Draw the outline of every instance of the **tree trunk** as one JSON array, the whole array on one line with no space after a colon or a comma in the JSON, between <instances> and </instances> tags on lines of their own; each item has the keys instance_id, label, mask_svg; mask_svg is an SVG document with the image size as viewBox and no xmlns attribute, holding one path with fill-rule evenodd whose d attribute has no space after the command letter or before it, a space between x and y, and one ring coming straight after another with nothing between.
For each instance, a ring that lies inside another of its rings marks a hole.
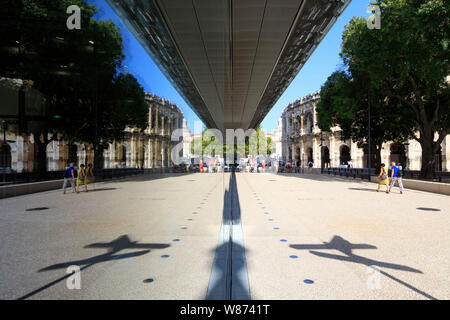
<instances>
[{"instance_id":1,"label":"tree trunk","mask_svg":"<svg viewBox=\"0 0 450 320\"><path fill-rule=\"evenodd\" d=\"M420 178L427 179L432 179L434 175L435 168L434 141L434 132L430 124L426 123L423 127L420 141L422 152L421 170L420 174Z\"/></svg>"},{"instance_id":2,"label":"tree trunk","mask_svg":"<svg viewBox=\"0 0 450 320\"><path fill-rule=\"evenodd\" d=\"M99 144L97 148L96 149L94 145L94 169L102 169L104 164L103 157L104 147L100 145Z\"/></svg>"},{"instance_id":3,"label":"tree trunk","mask_svg":"<svg viewBox=\"0 0 450 320\"><path fill-rule=\"evenodd\" d=\"M420 178L428 179L432 179L434 175L435 167L435 159L434 155L432 151L433 147L428 144L423 143L425 144L422 144L422 165L421 167Z\"/></svg>"},{"instance_id":4,"label":"tree trunk","mask_svg":"<svg viewBox=\"0 0 450 320\"><path fill-rule=\"evenodd\" d=\"M47 155L46 151L48 143L46 140L46 142L42 142L41 143L40 138L35 138L36 150L35 155L36 171L40 177L43 177L47 171Z\"/></svg>"},{"instance_id":5,"label":"tree trunk","mask_svg":"<svg viewBox=\"0 0 450 320\"><path fill-rule=\"evenodd\" d=\"M378 169L381 165L382 162L381 155L382 146L383 142L376 144L374 150L375 159L375 163L373 165L374 168Z\"/></svg>"}]
</instances>

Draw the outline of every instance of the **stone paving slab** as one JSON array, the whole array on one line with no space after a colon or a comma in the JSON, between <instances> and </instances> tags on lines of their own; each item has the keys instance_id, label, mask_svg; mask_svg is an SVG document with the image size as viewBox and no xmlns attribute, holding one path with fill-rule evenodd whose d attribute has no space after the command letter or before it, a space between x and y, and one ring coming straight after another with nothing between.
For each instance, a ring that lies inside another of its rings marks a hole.
<instances>
[{"instance_id":1,"label":"stone paving slab","mask_svg":"<svg viewBox=\"0 0 450 320\"><path fill-rule=\"evenodd\" d=\"M229 188L230 174L157 175L150 179L141 177L91 185L92 192L62 195L61 191L44 192L0 200L0 299L16 299L22 297L30 299L205 299L222 224L224 195ZM375 192L376 184L316 175L295 174L285 175L236 173L236 184L251 299L450 299L450 249L450 200L448 196L411 190L400 196L397 188L390 194ZM68 290L66 286L66 268L73 263L81 266L82 290ZM44 207L48 209L31 211L25 209ZM375 273L372 265L377 266L382 274ZM379 289L374 281L379 278Z\"/></svg>"},{"instance_id":2,"label":"stone paving slab","mask_svg":"<svg viewBox=\"0 0 450 320\"><path fill-rule=\"evenodd\" d=\"M59 191L46 192L0 200L0 213L1 255L0 276L2 280L0 299L16 299L39 290L27 298L37 299L204 299L208 282L222 216L223 188L223 176L192 174L180 176L162 176L157 179L129 179L124 181L98 184L94 185L91 192L64 195ZM82 290L67 290L65 279L43 289L47 285L65 276L69 263L88 267L81 271ZM26 211L26 208L44 207L48 210ZM138 245L133 248L134 240ZM41 271L44 267L50 270ZM111 241L111 247L106 246Z\"/></svg>"},{"instance_id":3,"label":"stone paving slab","mask_svg":"<svg viewBox=\"0 0 450 320\"><path fill-rule=\"evenodd\" d=\"M241 198L252 199L248 201L241 201L244 231L244 240L249 254L247 258L252 298L271 299L282 298L291 299L450 299L450 277L447 270L450 266L450 252L448 248L450 237L449 196L409 190L401 196L396 188L391 194L377 193L372 183L345 181L314 175L299 175L243 174L238 176L238 187ZM379 289L369 289L368 284L370 272L367 265L378 265L382 272ZM349 243L366 245L373 248L363 248L349 249ZM306 285L303 280L314 280L313 284ZM428 211L433 208L440 211Z\"/></svg>"}]
</instances>

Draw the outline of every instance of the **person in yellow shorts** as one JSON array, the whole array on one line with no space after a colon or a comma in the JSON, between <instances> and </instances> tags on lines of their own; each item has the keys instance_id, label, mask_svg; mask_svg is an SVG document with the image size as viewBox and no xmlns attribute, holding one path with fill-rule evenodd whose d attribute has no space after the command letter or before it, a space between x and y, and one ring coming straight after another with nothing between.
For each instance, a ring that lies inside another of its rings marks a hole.
<instances>
[{"instance_id":1,"label":"person in yellow shorts","mask_svg":"<svg viewBox=\"0 0 450 320\"><path fill-rule=\"evenodd\" d=\"M83 164L81 164L79 169L78 170L78 175L76 185L76 193L79 193L79 187L80 185L84 185L84 188L85 192L88 192L87 185L87 181L85 165Z\"/></svg>"},{"instance_id":2,"label":"person in yellow shorts","mask_svg":"<svg viewBox=\"0 0 450 320\"><path fill-rule=\"evenodd\" d=\"M92 164L88 164L85 170L86 176L86 184L88 184L92 182L94 182L94 177L93 168Z\"/></svg>"},{"instance_id":3,"label":"person in yellow shorts","mask_svg":"<svg viewBox=\"0 0 450 320\"><path fill-rule=\"evenodd\" d=\"M378 176L379 180L377 190L378 193L380 190L381 185L386 185L386 193L390 193L389 186L388 169L386 168L384 163L382 163L380 169L379 175Z\"/></svg>"}]
</instances>

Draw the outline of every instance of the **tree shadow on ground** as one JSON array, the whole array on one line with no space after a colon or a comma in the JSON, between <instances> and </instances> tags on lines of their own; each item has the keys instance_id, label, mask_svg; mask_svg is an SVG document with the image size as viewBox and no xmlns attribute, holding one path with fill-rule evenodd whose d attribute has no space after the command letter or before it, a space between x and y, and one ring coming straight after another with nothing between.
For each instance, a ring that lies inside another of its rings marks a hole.
<instances>
[{"instance_id":1,"label":"tree shadow on ground","mask_svg":"<svg viewBox=\"0 0 450 320\"><path fill-rule=\"evenodd\" d=\"M322 244L296 244L290 245L291 248L299 250L308 250L312 254L324 258L332 259L360 264L369 267L375 267L388 268L390 269L416 273L422 273L422 271L407 266L374 260L357 255L352 252L353 249L378 249L375 246L367 244L353 244L341 237L335 235L330 242L325 242ZM427 298L433 300L438 300L432 296L393 276L378 268L376 268L380 273L402 285ZM319 249L331 249L338 250L345 255L338 255L315 251L313 251Z\"/></svg>"}]
</instances>

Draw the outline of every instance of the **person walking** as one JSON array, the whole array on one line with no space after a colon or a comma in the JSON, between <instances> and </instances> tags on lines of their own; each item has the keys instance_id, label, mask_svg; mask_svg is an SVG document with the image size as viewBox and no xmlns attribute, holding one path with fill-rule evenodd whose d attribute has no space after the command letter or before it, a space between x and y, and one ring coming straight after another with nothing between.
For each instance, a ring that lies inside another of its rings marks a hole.
<instances>
[{"instance_id":1,"label":"person walking","mask_svg":"<svg viewBox=\"0 0 450 320\"><path fill-rule=\"evenodd\" d=\"M394 186L396 181L398 183L400 191L400 194L403 194L404 189L402 179L402 171L398 165L397 167L395 162L392 162L391 165L390 184L390 189L391 191Z\"/></svg>"},{"instance_id":2,"label":"person walking","mask_svg":"<svg viewBox=\"0 0 450 320\"><path fill-rule=\"evenodd\" d=\"M86 172L85 165L83 164L81 164L79 169L78 172L78 176L76 186L76 192L79 193L79 187L80 185L84 185L84 188L85 192L88 192L87 185Z\"/></svg>"},{"instance_id":3,"label":"person walking","mask_svg":"<svg viewBox=\"0 0 450 320\"><path fill-rule=\"evenodd\" d=\"M390 193L389 186L388 169L386 168L384 163L382 163L380 167L379 176L378 174L379 180L377 190L378 193L382 184L386 185L386 193Z\"/></svg>"},{"instance_id":4,"label":"person walking","mask_svg":"<svg viewBox=\"0 0 450 320\"><path fill-rule=\"evenodd\" d=\"M63 193L63 194L67 194L66 193L67 184L70 183L72 191L73 192L75 192L75 174L76 172L74 167L74 163L70 163L69 165L70 166L65 168L64 174Z\"/></svg>"},{"instance_id":5,"label":"person walking","mask_svg":"<svg viewBox=\"0 0 450 320\"><path fill-rule=\"evenodd\" d=\"M94 181L93 164L88 164L87 168L85 169L86 177L86 185Z\"/></svg>"}]
</instances>

